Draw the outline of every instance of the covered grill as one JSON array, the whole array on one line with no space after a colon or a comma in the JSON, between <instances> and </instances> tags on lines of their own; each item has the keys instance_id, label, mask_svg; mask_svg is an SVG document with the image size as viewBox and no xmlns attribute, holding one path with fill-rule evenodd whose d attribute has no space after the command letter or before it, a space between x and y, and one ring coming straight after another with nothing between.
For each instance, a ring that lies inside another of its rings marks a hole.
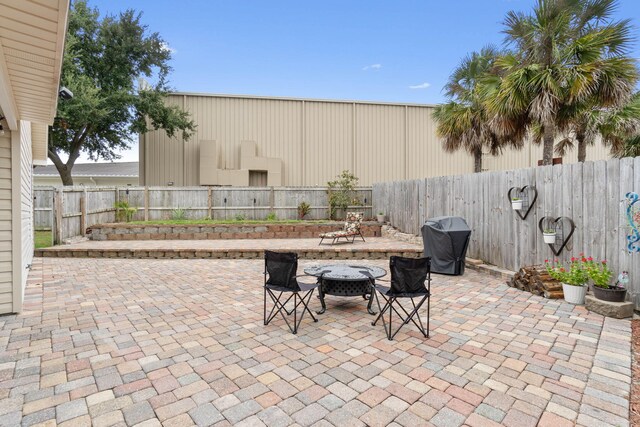
<instances>
[{"instance_id":1,"label":"covered grill","mask_svg":"<svg viewBox=\"0 0 640 427\"><path fill-rule=\"evenodd\" d=\"M456 275L461 275L464 273L466 252L470 238L471 230L464 219L460 217L444 216L427 219L421 230L422 232L424 247L424 257L431 257L431 272L438 273Z\"/></svg>"}]
</instances>

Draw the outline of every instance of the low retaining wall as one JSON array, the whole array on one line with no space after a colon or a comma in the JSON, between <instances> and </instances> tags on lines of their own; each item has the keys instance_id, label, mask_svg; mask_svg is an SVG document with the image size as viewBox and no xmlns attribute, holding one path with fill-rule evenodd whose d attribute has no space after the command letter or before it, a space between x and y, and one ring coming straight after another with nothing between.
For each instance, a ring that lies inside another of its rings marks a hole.
<instances>
[{"instance_id":1,"label":"low retaining wall","mask_svg":"<svg viewBox=\"0 0 640 427\"><path fill-rule=\"evenodd\" d=\"M35 250L35 257L64 258L111 258L156 259L264 259L264 250L250 249L119 249L90 249L57 247ZM289 250L297 253L301 259L344 260L352 259L357 260L372 260L387 259L391 256L401 256L415 258L420 257L422 252L418 249L413 250L375 249L365 249L359 250L328 247L330 248L296 249Z\"/></svg>"},{"instance_id":2,"label":"low retaining wall","mask_svg":"<svg viewBox=\"0 0 640 427\"><path fill-rule=\"evenodd\" d=\"M123 224L101 224L90 227L88 234L91 240L101 241L108 240L194 240L237 239L315 238L321 233L339 230L343 226L344 222L329 222L331 223L297 224L245 224L157 225ZM381 224L373 222L364 222L361 231L365 237L381 237Z\"/></svg>"}]
</instances>

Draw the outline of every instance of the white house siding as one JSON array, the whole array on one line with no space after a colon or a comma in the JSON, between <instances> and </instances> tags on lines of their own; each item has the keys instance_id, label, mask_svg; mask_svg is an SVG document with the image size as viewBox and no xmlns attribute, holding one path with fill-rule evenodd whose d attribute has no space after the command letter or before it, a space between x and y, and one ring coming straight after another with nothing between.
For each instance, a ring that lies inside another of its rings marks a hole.
<instances>
[{"instance_id":1,"label":"white house siding","mask_svg":"<svg viewBox=\"0 0 640 427\"><path fill-rule=\"evenodd\" d=\"M32 261L34 248L33 237L33 206L31 152L31 123L26 121L20 121L18 130L0 138L0 314L18 312L22 309L22 304L26 282L28 274L26 270Z\"/></svg>"},{"instance_id":2,"label":"white house siding","mask_svg":"<svg viewBox=\"0 0 640 427\"><path fill-rule=\"evenodd\" d=\"M5 135L0 137L0 313L8 313L13 311L13 286L12 275L13 271L12 264L12 209L11 198L12 194L11 157L11 133L6 132Z\"/></svg>"},{"instance_id":3,"label":"white house siding","mask_svg":"<svg viewBox=\"0 0 640 427\"><path fill-rule=\"evenodd\" d=\"M20 135L20 162L21 200L20 204L21 208L21 240L22 244L21 259L22 260L21 267L23 273L21 278L23 291L26 284L27 276L27 269L32 263L34 251L33 190L32 144L32 134L31 123L22 121Z\"/></svg>"}]
</instances>

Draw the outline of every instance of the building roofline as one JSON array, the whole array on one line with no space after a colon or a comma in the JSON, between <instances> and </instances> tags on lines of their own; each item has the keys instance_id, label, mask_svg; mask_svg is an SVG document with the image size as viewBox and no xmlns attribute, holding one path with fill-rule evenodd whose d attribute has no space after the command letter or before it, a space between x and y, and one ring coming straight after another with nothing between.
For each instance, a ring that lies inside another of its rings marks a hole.
<instances>
[{"instance_id":1,"label":"building roofline","mask_svg":"<svg viewBox=\"0 0 640 427\"><path fill-rule=\"evenodd\" d=\"M247 99L270 100L316 102L338 103L351 104L374 105L404 106L413 107L419 107L434 108L439 104L427 104L411 103L391 102L360 100L348 100L312 98L285 97L271 96L249 95L227 94L201 93L195 92L171 92L169 96L184 96L205 97L224 98Z\"/></svg>"}]
</instances>

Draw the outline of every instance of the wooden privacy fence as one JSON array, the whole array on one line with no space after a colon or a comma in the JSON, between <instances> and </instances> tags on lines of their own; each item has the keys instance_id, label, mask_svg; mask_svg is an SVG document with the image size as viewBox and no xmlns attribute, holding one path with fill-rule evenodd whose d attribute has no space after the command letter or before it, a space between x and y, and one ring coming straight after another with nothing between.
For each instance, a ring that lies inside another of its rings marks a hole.
<instances>
[{"instance_id":1,"label":"wooden privacy fence","mask_svg":"<svg viewBox=\"0 0 640 427\"><path fill-rule=\"evenodd\" d=\"M627 192L640 192L640 157L612 160L473 174L373 184L373 210L386 213L391 224L405 232L419 235L421 226L427 218L449 215L464 217L472 230L471 239L467 255L516 272L521 266L543 263L545 259L555 258L549 246L544 243L542 234L538 228L538 221L543 217L571 217L577 228L558 259L566 261L582 252L597 259L606 259L615 275L624 270L629 272L631 279L630 291L637 307L640 306L640 253L628 253L626 245L630 228L625 213ZM538 198L526 220L520 219L512 209L506 192L512 187L520 187L534 185L538 192Z\"/></svg>"},{"instance_id":2,"label":"wooden privacy fence","mask_svg":"<svg viewBox=\"0 0 640 427\"><path fill-rule=\"evenodd\" d=\"M54 238L56 242L83 235L87 227L96 224L116 221L115 203L119 201L127 201L131 207L138 208L132 220L150 220L169 219L180 210L187 219L200 219L229 220L241 217L247 220L263 220L272 212L279 219L296 219L298 215L297 210L299 204L304 201L310 205L310 212L304 219L326 219L329 215L328 193L326 187L123 187L116 188L92 187L36 187L34 191L34 217L36 230L49 229L54 230ZM365 217L372 217L371 204L371 188L363 187L356 189L356 196L363 205L351 207L364 212Z\"/></svg>"}]
</instances>

